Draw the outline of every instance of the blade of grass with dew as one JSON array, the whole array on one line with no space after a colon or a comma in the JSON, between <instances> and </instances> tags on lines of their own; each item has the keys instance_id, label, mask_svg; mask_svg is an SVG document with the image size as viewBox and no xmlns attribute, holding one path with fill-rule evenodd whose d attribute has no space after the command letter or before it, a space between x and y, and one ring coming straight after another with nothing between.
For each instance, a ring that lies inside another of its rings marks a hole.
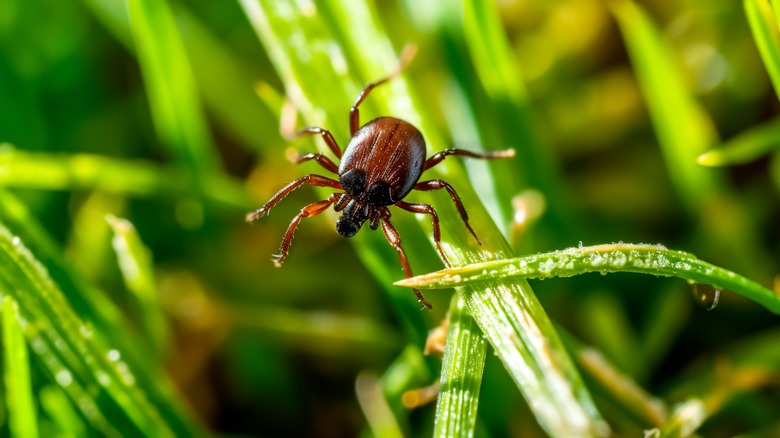
<instances>
[{"instance_id":1,"label":"blade of grass with dew","mask_svg":"<svg viewBox=\"0 0 780 438\"><path fill-rule=\"evenodd\" d=\"M144 80L156 129L164 145L183 166L196 174L196 184L202 184L198 177L216 173L219 169L219 160L211 140L201 106L191 67L181 40L174 16L167 0L125 0L128 8L133 39Z\"/></svg>"},{"instance_id":2,"label":"blade of grass with dew","mask_svg":"<svg viewBox=\"0 0 780 438\"><path fill-rule=\"evenodd\" d=\"M527 285L495 284L490 287L459 287L473 316L485 333L534 410L540 423L554 436L588 436L605 434L609 428L603 422L549 321ZM336 122L326 127L333 129L335 138L343 138L345 112L360 89L346 73L346 66L369 62L394 67L397 60L388 43L370 46L375 37L369 38L363 33L354 36L348 32L357 26L336 30L327 17L333 16L333 12L318 14L319 4L259 0L243 0L242 4L275 65L290 96L307 121L319 125L328 120ZM470 221L484 242L478 253L474 251L474 243L460 232L450 232L445 225L443 232L447 255L455 264L501 257L511 252L503 237L478 202L460 167L455 164L442 163L433 173L457 180L459 193L469 204ZM398 264L389 255L382 237L357 237L353 239L361 256L383 285L393 277L387 267ZM389 96L386 101L373 97L371 106L384 104L385 114L392 114L391 108L407 108L403 116L413 123L419 119L427 138L443 138L409 100L409 95L398 90L401 85L393 85L381 96ZM414 327L418 337L424 333L419 313L406 296L399 297L389 288L402 318L419 321ZM329 2L327 7L351 7L353 16L370 16L370 10L364 2L349 3ZM358 59L346 58L337 34L359 46L357 53L372 54ZM458 217L453 207L443 204L441 218ZM363 26L361 32L371 29L381 35L381 26ZM322 106L322 110L315 111L312 102ZM388 68L378 75L379 78L393 69ZM401 78L387 85L402 83ZM375 18L366 22L379 23ZM443 145L435 140L430 144ZM400 98L397 104L389 103Z\"/></svg>"},{"instance_id":3,"label":"blade of grass with dew","mask_svg":"<svg viewBox=\"0 0 780 438\"><path fill-rule=\"evenodd\" d=\"M754 40L774 88L777 96L780 97L780 32L778 29L778 23L773 15L773 5L776 9L777 4L771 5L768 0L744 0L743 3L748 23L752 32Z\"/></svg>"},{"instance_id":4,"label":"blade of grass with dew","mask_svg":"<svg viewBox=\"0 0 780 438\"><path fill-rule=\"evenodd\" d=\"M459 295L454 295L450 306L449 325L442 367L441 384L437 401L434 437L473 436L477 421L477 410L481 383L486 354L486 344L483 336Z\"/></svg>"},{"instance_id":5,"label":"blade of grass with dew","mask_svg":"<svg viewBox=\"0 0 780 438\"><path fill-rule=\"evenodd\" d=\"M37 411L34 400L27 345L20 324L26 324L20 317L18 305L11 296L4 292L0 309L2 316L3 361L4 395L8 418L8 426L11 437L35 437L39 436Z\"/></svg>"},{"instance_id":6,"label":"blade of grass with dew","mask_svg":"<svg viewBox=\"0 0 780 438\"><path fill-rule=\"evenodd\" d=\"M573 248L504 260L479 263L439 271L396 282L396 284L409 287L442 289L465 284L485 283L489 284L501 279L542 279L558 277L569 277L586 273L598 272L603 274L618 272L631 272L659 276L676 277L698 283L711 285L719 289L732 291L761 305L776 314L780 314L780 297L772 291L753 281L727 270L700 260L686 252L671 250L659 245L617 243Z\"/></svg>"},{"instance_id":7,"label":"blade of grass with dew","mask_svg":"<svg viewBox=\"0 0 780 438\"><path fill-rule=\"evenodd\" d=\"M120 269L126 286L134 300L141 316L140 327L160 359L164 356L169 338L167 322L158 298L154 276L154 270L150 251L143 243L134 226L127 220L108 215L106 219L114 232L112 243L117 256Z\"/></svg>"},{"instance_id":8,"label":"blade of grass with dew","mask_svg":"<svg viewBox=\"0 0 780 438\"><path fill-rule=\"evenodd\" d=\"M773 120L750 129L726 142L718 148L705 152L698 157L697 161L700 165L712 167L745 164L758 159L773 152L780 151L780 120Z\"/></svg>"},{"instance_id":9,"label":"blade of grass with dew","mask_svg":"<svg viewBox=\"0 0 780 438\"><path fill-rule=\"evenodd\" d=\"M132 196L149 197L168 196L174 198L197 194L192 188L195 182L188 173L176 168L164 167L151 162L140 160L126 160L91 154L63 154L33 153L15 149L11 144L0 144L0 187L12 187L57 190L68 190L91 189ZM221 175L208 175L203 178L204 185L202 195L204 201L218 206L242 211L253 206L255 202L250 198L245 188L235 180Z\"/></svg>"},{"instance_id":10,"label":"blade of grass with dew","mask_svg":"<svg viewBox=\"0 0 780 438\"><path fill-rule=\"evenodd\" d=\"M127 329L128 325L122 314L113 302L107 299L104 293L85 283L68 267L59 249L21 202L4 190L0 190L0 222L8 227L19 240L25 242L43 265L42 269L54 282L46 285L57 285L65 294L68 301L67 306L58 301L63 307L68 320L72 320L74 309L85 322L80 326L69 330L72 336L74 330L90 345L97 345L104 351L113 351L112 359L121 354L121 361L115 364L134 372L135 381L134 394L142 394L148 402L153 404L178 436L200 436L199 430L185 412L172 383L156 361L149 361L148 357L153 355L146 345L138 339L134 331ZM86 420L95 429L108 433L106 419L91 401L91 397L82 395L84 387L73 385L64 388L72 400L78 400L77 406ZM52 349L44 341L30 344L40 347L41 351L33 350L48 366L59 366L62 362L52 353ZM95 377L104 371L92 366L92 373ZM67 369L64 377L76 375ZM122 425L127 420L111 419ZM47 310L55 304L45 302ZM56 318L65 317L55 313ZM68 346L63 343L56 346Z\"/></svg>"}]
</instances>

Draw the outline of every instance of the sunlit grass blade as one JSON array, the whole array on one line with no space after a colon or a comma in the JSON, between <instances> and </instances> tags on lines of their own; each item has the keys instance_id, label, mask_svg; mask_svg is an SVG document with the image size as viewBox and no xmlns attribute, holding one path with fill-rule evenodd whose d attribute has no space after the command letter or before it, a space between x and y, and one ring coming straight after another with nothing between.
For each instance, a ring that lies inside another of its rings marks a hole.
<instances>
[{"instance_id":1,"label":"sunlit grass blade","mask_svg":"<svg viewBox=\"0 0 780 438\"><path fill-rule=\"evenodd\" d=\"M219 160L209 134L189 61L182 42L171 7L167 1L153 0L125 0L128 7L133 38L144 79L153 117L157 131L163 143L180 163L198 175L206 175L219 170Z\"/></svg>"},{"instance_id":2,"label":"sunlit grass blade","mask_svg":"<svg viewBox=\"0 0 780 438\"><path fill-rule=\"evenodd\" d=\"M438 399L434 433L435 437L473 436L477 420L477 409L486 353L485 339L468 312L462 299L456 295L453 299L450 308L449 326L443 362L440 389Z\"/></svg>"},{"instance_id":3,"label":"sunlit grass blade","mask_svg":"<svg viewBox=\"0 0 780 438\"><path fill-rule=\"evenodd\" d=\"M743 164L753 161L780 149L780 120L775 120L770 122L757 126L741 134L715 149L705 152L698 157L697 162L705 166L723 166Z\"/></svg>"},{"instance_id":4,"label":"sunlit grass blade","mask_svg":"<svg viewBox=\"0 0 780 438\"><path fill-rule=\"evenodd\" d=\"M83 420L76 411L71 402L58 386L49 385L42 388L39 393L39 399L41 408L52 421L59 429L62 436L70 436L75 437L82 436L86 436L86 429Z\"/></svg>"},{"instance_id":5,"label":"sunlit grass blade","mask_svg":"<svg viewBox=\"0 0 780 438\"><path fill-rule=\"evenodd\" d=\"M602 273L631 272L659 276L679 277L696 283L709 284L716 288L735 292L765 307L774 313L780 314L780 296L755 282L732 272L700 260L686 252L670 250L660 245L632 244L617 243L573 248L511 259L480 263L443 270L395 282L399 285L422 288L448 288L469 284L482 283L489 284L501 280L514 279L566 277L594 272Z\"/></svg>"},{"instance_id":6,"label":"sunlit grass blade","mask_svg":"<svg viewBox=\"0 0 780 438\"><path fill-rule=\"evenodd\" d=\"M26 323L20 317L18 306L14 299L3 290L2 305L0 311L2 313L3 371L5 405L7 409L8 425L11 437L35 437L39 436L37 408L34 401L29 359L27 347L22 329L19 324Z\"/></svg>"},{"instance_id":7,"label":"sunlit grass blade","mask_svg":"<svg viewBox=\"0 0 780 438\"><path fill-rule=\"evenodd\" d=\"M21 317L25 320L24 329L34 354L38 356L53 380L63 388L93 428L107 435L117 435L121 429L135 430L139 433L157 436L176 436L156 405L150 402L136 378L134 372L121 357L121 351L101 348L95 341L94 332L75 314L60 290L52 281L47 272L24 245L19 237L11 235L7 228L0 224L0 262L5 267L0 273L0 283L4 286L5 292L17 300Z\"/></svg>"},{"instance_id":8,"label":"sunlit grass blade","mask_svg":"<svg viewBox=\"0 0 780 438\"><path fill-rule=\"evenodd\" d=\"M140 325L148 340L158 354L162 357L168 341L168 328L166 319L158 299L154 276L154 270L150 251L143 243L136 229L129 221L109 215L106 219L114 231L113 245L126 286L135 300L141 318Z\"/></svg>"},{"instance_id":9,"label":"sunlit grass blade","mask_svg":"<svg viewBox=\"0 0 780 438\"><path fill-rule=\"evenodd\" d=\"M52 300L46 308L54 306L64 306L62 313L54 313L58 321L63 318L72 320L74 310L85 323L76 330L87 342L91 342L104 352L113 351L112 358L119 354L121 358L120 364L135 373L135 394L142 394L146 401L153 404L178 437L196 436L200 433L181 404L172 383L165 373L160 362L148 360L153 354L147 344L139 339L134 330L128 330L128 323L119 308L100 290L86 283L67 265L60 250L35 217L26 209L25 205L5 190L0 190L0 224L5 225L20 242L24 242L29 249L25 254L34 253L42 268L51 281L45 284L54 285L65 294L68 306L63 305L59 294L53 292ZM82 400L77 406L79 410L88 409L84 419L94 429L107 433L105 425L106 421L95 407L91 405L89 397L81 399L79 386L62 387L71 399ZM127 422L119 411L112 410L118 417L109 419L112 424L123 425ZM58 359L50 355L42 357L47 365L60 363ZM23 316L25 310L22 300L18 300ZM41 353L32 348L38 356L51 351L51 348ZM6 270L0 270L1 275L15 265L10 264ZM98 369L92 369L93 375L98 375ZM47 345L31 343L32 347Z\"/></svg>"},{"instance_id":10,"label":"sunlit grass blade","mask_svg":"<svg viewBox=\"0 0 780 438\"><path fill-rule=\"evenodd\" d=\"M667 422L660 427L658 432L655 436L659 438L684 438L693 436L695 432L707 417L707 411L701 400L692 399L686 401L675 407Z\"/></svg>"},{"instance_id":11,"label":"sunlit grass blade","mask_svg":"<svg viewBox=\"0 0 780 438\"><path fill-rule=\"evenodd\" d=\"M658 31L644 10L630 0L622 0L613 3L613 8L649 110L667 166L670 178L690 209L701 208L701 203L714 194L720 186L720 179L716 174L697 165L696 158L717 141L717 134L710 118L693 98L673 57Z\"/></svg>"},{"instance_id":12,"label":"sunlit grass blade","mask_svg":"<svg viewBox=\"0 0 780 438\"><path fill-rule=\"evenodd\" d=\"M749 25L760 54L776 93L780 98L780 31L778 31L778 23L773 13L773 7L777 8L778 4L770 4L769 0L744 0L743 4Z\"/></svg>"},{"instance_id":13,"label":"sunlit grass blade","mask_svg":"<svg viewBox=\"0 0 780 438\"><path fill-rule=\"evenodd\" d=\"M119 159L91 154L60 154L34 153L18 150L7 144L0 144L0 187L28 188L54 190L70 190L91 189L139 197L156 197L167 196L175 198L199 195L193 188L195 181L191 175L180 168L164 167L148 161ZM223 175L206 175L202 180L204 184L202 194L204 201L224 207L243 210L249 208L255 204L241 184Z\"/></svg>"}]
</instances>

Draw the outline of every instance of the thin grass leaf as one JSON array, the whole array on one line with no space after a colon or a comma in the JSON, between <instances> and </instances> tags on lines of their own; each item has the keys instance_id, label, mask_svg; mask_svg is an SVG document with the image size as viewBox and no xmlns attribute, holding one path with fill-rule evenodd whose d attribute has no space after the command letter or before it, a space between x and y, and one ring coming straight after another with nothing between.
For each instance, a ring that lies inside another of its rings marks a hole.
<instances>
[{"instance_id":1,"label":"thin grass leaf","mask_svg":"<svg viewBox=\"0 0 780 438\"><path fill-rule=\"evenodd\" d=\"M670 250L660 245L632 244L617 243L573 248L498 261L480 263L448 269L395 282L402 286L432 289L450 288L466 284L484 283L490 284L500 280L515 279L566 277L595 272L603 273L630 272L659 276L678 277L692 282L711 285L716 288L737 293L763 306L774 313L780 314L780 296L755 282L732 272L700 260L686 252Z\"/></svg>"},{"instance_id":2,"label":"thin grass leaf","mask_svg":"<svg viewBox=\"0 0 780 438\"><path fill-rule=\"evenodd\" d=\"M717 141L717 134L710 118L693 98L669 50L655 26L642 8L630 0L612 2L614 12L621 30L639 82L643 92L668 169L669 176L688 207L694 211L702 206L702 202L717 193L722 183L716 174L697 165L695 159Z\"/></svg>"},{"instance_id":3,"label":"thin grass leaf","mask_svg":"<svg viewBox=\"0 0 780 438\"><path fill-rule=\"evenodd\" d=\"M337 1L303 4L292 1L242 0L242 5L276 67L290 97L308 123L330 128L337 140L346 138L346 111L361 88L347 72L348 67L373 74L364 83L380 78L393 70L398 61L380 26L338 26L339 20L331 21L336 9L351 8L350 17L371 17L371 11L364 2L345 3ZM479 287L459 288L469 309L531 405L540 423L554 436L589 436L606 434L608 428L603 422L547 317L527 284L517 285L496 284L489 288ZM507 243L478 201L464 176L462 169L455 162L445 162L431 171L433 175L446 175L450 182L458 180L458 192L469 206L470 222L484 243L477 252L474 242L460 232L451 232L445 223L442 231L445 249L449 259L457 264L501 258L510 252ZM372 108L380 108L383 114L399 114L422 129L430 145L443 148L442 135L413 101L400 77L367 100L367 108L360 107L362 115L371 114ZM360 256L382 283L388 285L397 276L387 268L397 266L397 256L390 251L379 232L353 238ZM409 329L409 337L421 339L425 330L418 310L410 304L409 297L389 288L394 303ZM416 239L404 233L406 251L424 253ZM442 204L439 214L442 218L458 218L452 205ZM430 218L422 218L425 228L430 226ZM366 22L379 23L374 17ZM351 53L364 54L352 58ZM346 50L341 41L348 41Z\"/></svg>"},{"instance_id":4,"label":"thin grass leaf","mask_svg":"<svg viewBox=\"0 0 780 438\"><path fill-rule=\"evenodd\" d=\"M780 150L780 120L775 120L752 128L725 143L718 148L705 152L698 157L697 161L700 165L713 167L744 164L758 159L773 152Z\"/></svg>"},{"instance_id":5,"label":"thin grass leaf","mask_svg":"<svg viewBox=\"0 0 780 438\"><path fill-rule=\"evenodd\" d=\"M434 437L448 437L457 436L468 437L473 436L477 421L477 409L486 353L486 344L485 339L468 312L463 301L459 295L455 295L450 306L449 326L442 368L441 383L437 404L437 410L434 431Z\"/></svg>"},{"instance_id":6,"label":"thin grass leaf","mask_svg":"<svg viewBox=\"0 0 780 438\"><path fill-rule=\"evenodd\" d=\"M130 18L131 28L137 54L143 75L157 132L163 143L184 167L190 169L198 176L211 174L219 170L219 161L214 146L211 141L189 61L182 43L173 13L167 1L151 0L126 0Z\"/></svg>"},{"instance_id":7,"label":"thin grass leaf","mask_svg":"<svg viewBox=\"0 0 780 438\"><path fill-rule=\"evenodd\" d=\"M42 388L39 394L40 407L58 428L62 436L78 437L87 435L85 424L74 408L71 402L58 386L49 385Z\"/></svg>"},{"instance_id":8,"label":"thin grass leaf","mask_svg":"<svg viewBox=\"0 0 780 438\"><path fill-rule=\"evenodd\" d=\"M169 337L167 322L158 298L154 276L154 270L150 251L143 243L134 226L127 220L108 215L106 219L114 232L112 243L118 259L120 269L126 285L136 303L141 318L140 325L145 336L161 358L166 350Z\"/></svg>"},{"instance_id":9,"label":"thin grass leaf","mask_svg":"<svg viewBox=\"0 0 780 438\"><path fill-rule=\"evenodd\" d=\"M156 197L165 196L175 198L198 195L193 188L196 183L190 174L179 168L165 167L144 160L126 160L91 154L60 154L34 153L18 150L7 144L0 144L0 187L10 187L55 190L72 190L89 189L140 197ZM254 205L245 188L237 182L227 177L219 175L207 175L202 180L204 185L202 193L204 201L232 209L244 210Z\"/></svg>"},{"instance_id":10,"label":"thin grass leaf","mask_svg":"<svg viewBox=\"0 0 780 438\"><path fill-rule=\"evenodd\" d=\"M17 302L4 291L0 311L2 315L3 349L3 373L5 393L5 402L8 412L8 425L11 437L39 437L38 424L38 416L32 392L33 392L28 353L23 331L20 326L23 322L20 316Z\"/></svg>"},{"instance_id":11,"label":"thin grass leaf","mask_svg":"<svg viewBox=\"0 0 780 438\"><path fill-rule=\"evenodd\" d=\"M780 31L778 31L778 22L774 16L773 11L773 7L768 0L744 0L743 4L749 25L760 54L768 73L776 94L780 98ZM778 5L774 4L775 10Z\"/></svg>"},{"instance_id":12,"label":"thin grass leaf","mask_svg":"<svg viewBox=\"0 0 780 438\"><path fill-rule=\"evenodd\" d=\"M695 432L708 416L707 410L701 400L695 399L685 401L676 407L665 424L661 426L659 432L656 436L659 438L684 438L692 436Z\"/></svg>"}]
</instances>

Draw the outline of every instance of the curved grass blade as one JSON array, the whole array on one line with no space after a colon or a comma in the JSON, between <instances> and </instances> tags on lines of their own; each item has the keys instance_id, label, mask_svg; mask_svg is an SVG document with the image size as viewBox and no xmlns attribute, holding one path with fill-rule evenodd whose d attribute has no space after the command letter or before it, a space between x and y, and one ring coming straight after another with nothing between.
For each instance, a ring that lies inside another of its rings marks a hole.
<instances>
[{"instance_id":1,"label":"curved grass blade","mask_svg":"<svg viewBox=\"0 0 780 438\"><path fill-rule=\"evenodd\" d=\"M697 161L700 165L714 167L748 163L776 151L780 150L780 120L775 120L750 129L715 149L705 152L698 157Z\"/></svg>"},{"instance_id":2,"label":"curved grass blade","mask_svg":"<svg viewBox=\"0 0 780 438\"><path fill-rule=\"evenodd\" d=\"M707 410L702 401L697 399L690 399L676 406L669 419L661 427L658 434L658 438L684 438L693 436L695 432L707 417Z\"/></svg>"},{"instance_id":3,"label":"curved grass blade","mask_svg":"<svg viewBox=\"0 0 780 438\"><path fill-rule=\"evenodd\" d=\"M729 290L741 295L763 306L774 313L780 314L780 296L755 282L732 272L700 260L686 252L670 250L661 245L633 244L616 243L573 248L504 260L480 263L439 271L396 282L402 286L433 289L457 287L466 284L484 283L490 284L500 280L513 279L568 277L585 273L598 272L603 274L617 272L632 272L660 276L677 277L697 283L709 284L716 288Z\"/></svg>"},{"instance_id":4,"label":"curved grass blade","mask_svg":"<svg viewBox=\"0 0 780 438\"><path fill-rule=\"evenodd\" d=\"M10 295L3 295L0 311L2 316L3 362L4 393L5 402L8 412L8 426L12 437L39 437L37 412L33 398L28 352L23 332L20 326L22 322L16 301Z\"/></svg>"},{"instance_id":5,"label":"curved grass blade","mask_svg":"<svg viewBox=\"0 0 780 438\"><path fill-rule=\"evenodd\" d=\"M780 32L778 29L778 23L773 13L773 6L776 8L778 5L770 5L769 0L744 0L743 4L749 25L760 54L768 73L776 94L780 98Z\"/></svg>"},{"instance_id":6,"label":"curved grass blade","mask_svg":"<svg viewBox=\"0 0 780 438\"><path fill-rule=\"evenodd\" d=\"M450 306L449 326L442 368L441 383L437 404L434 437L444 437L459 436L468 437L473 436L477 418L477 409L486 353L486 344L483 336L459 295L455 295Z\"/></svg>"}]
</instances>

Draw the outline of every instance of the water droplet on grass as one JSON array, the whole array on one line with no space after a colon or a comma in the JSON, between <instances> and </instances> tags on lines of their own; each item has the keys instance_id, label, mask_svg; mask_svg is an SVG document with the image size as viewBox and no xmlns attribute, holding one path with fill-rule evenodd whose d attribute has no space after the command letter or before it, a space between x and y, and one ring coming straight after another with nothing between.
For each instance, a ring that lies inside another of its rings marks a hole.
<instances>
[{"instance_id":1,"label":"water droplet on grass","mask_svg":"<svg viewBox=\"0 0 780 438\"><path fill-rule=\"evenodd\" d=\"M694 284L693 291L694 296L698 303L708 311L710 311L717 307L719 301L721 290L710 285L697 283L698 284Z\"/></svg>"}]
</instances>

